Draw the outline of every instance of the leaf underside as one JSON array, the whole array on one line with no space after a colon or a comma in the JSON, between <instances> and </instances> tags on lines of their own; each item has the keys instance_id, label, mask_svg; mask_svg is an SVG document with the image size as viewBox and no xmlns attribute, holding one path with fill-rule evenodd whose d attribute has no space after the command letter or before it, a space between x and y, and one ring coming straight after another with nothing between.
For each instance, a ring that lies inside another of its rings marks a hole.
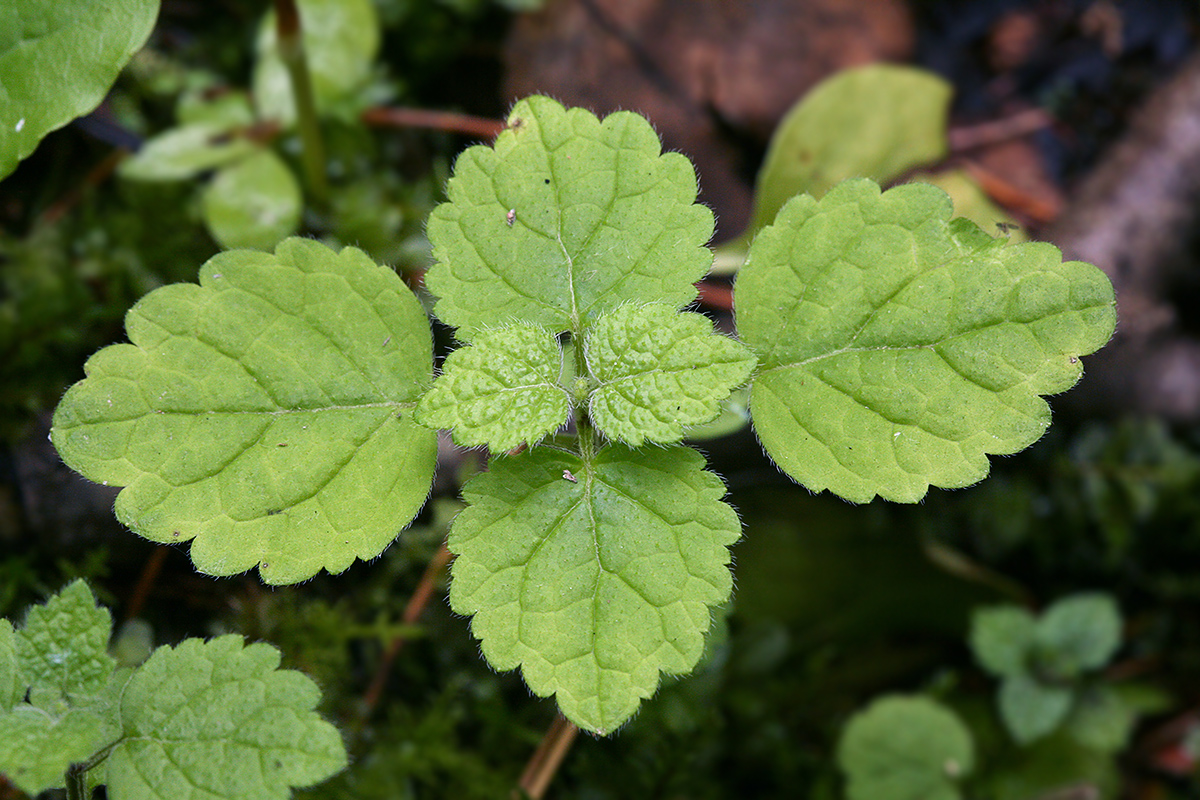
<instances>
[{"instance_id":1,"label":"leaf underside","mask_svg":"<svg viewBox=\"0 0 1200 800\"><path fill-rule=\"evenodd\" d=\"M1083 369L1079 357L1102 347L1114 331L1115 315L1111 283L1096 267L1079 262L1062 263L1058 249L1043 243L1012 244L989 236L964 219L950 222L951 204L944 192L924 184L908 184L883 193L868 179L841 183L818 202L805 195L791 200L755 241L734 290L741 338L758 355L760 367L751 388L751 415L758 435L768 453L784 471L813 491L827 489L853 502L868 502L876 495L905 503L921 499L930 485L951 488L974 484L988 473L987 454L1013 454L1037 440L1049 424L1049 408L1040 396L1064 391L1077 381Z\"/></svg>"},{"instance_id":2,"label":"leaf underside","mask_svg":"<svg viewBox=\"0 0 1200 800\"><path fill-rule=\"evenodd\" d=\"M439 205L430 216L427 230L437 262L426 275L426 285L438 299L434 313L468 340L477 329L521 321L540 324L555 332L584 333L596 316L629 301L663 301L679 309L696 297L695 283L708 270L713 256L705 246L713 231L713 213L696 203L697 183L691 163L679 153L662 153L659 139L645 119L629 112L616 112L601 121L585 109L566 109L549 98L535 96L517 103L494 147L474 146L460 154L448 187L449 202Z\"/></svg>"},{"instance_id":3,"label":"leaf underside","mask_svg":"<svg viewBox=\"0 0 1200 800\"><path fill-rule=\"evenodd\" d=\"M309 578L321 569L342 572L357 558L376 557L415 515L429 492L436 455L436 434L412 421L412 408L431 376L431 343L427 321L417 301L396 275L351 247L336 253L313 241L292 238L280 244L274 254L231 250L210 260L201 271L200 284L169 285L147 295L126 316L131 344L108 346L88 360L85 379L70 389L55 414L51 438L67 464L95 482L124 486L115 506L119 519L145 538L164 543L192 541L191 556L199 571L228 576L257 566L267 583L289 583Z\"/></svg>"},{"instance_id":4,"label":"leaf underside","mask_svg":"<svg viewBox=\"0 0 1200 800\"><path fill-rule=\"evenodd\" d=\"M627 720L658 685L660 672L683 673L692 669L701 655L710 621L709 607L727 600L731 587L728 546L740 536L740 524L733 509L721 501L725 488L716 476L704 470L701 454L683 447L637 451L616 445L602 449L590 464L573 454L546 448L492 460L491 470L472 479L462 491L470 506L455 520L448 543L455 554L450 599L455 612L473 615L472 627L490 664L503 671L520 666L527 684L539 696L555 695L563 714L586 730L605 735Z\"/></svg>"}]
</instances>

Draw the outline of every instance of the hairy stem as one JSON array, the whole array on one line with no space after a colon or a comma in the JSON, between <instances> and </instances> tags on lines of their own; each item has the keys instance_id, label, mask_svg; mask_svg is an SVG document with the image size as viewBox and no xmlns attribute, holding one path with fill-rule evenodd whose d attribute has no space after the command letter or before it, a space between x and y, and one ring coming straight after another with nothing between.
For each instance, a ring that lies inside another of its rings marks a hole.
<instances>
[{"instance_id":1,"label":"hairy stem","mask_svg":"<svg viewBox=\"0 0 1200 800\"><path fill-rule=\"evenodd\" d=\"M274 0L276 15L278 45L280 56L289 74L302 144L302 162L308 188L315 204L322 208L328 205L329 191L325 170L324 146L317 116L311 76L303 43L301 20L295 0Z\"/></svg>"}]
</instances>

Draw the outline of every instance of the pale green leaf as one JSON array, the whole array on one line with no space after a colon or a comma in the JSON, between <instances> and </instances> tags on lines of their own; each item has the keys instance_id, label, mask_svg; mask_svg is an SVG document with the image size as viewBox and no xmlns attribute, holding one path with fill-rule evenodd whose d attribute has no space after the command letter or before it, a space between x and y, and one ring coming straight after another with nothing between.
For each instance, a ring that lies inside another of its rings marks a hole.
<instances>
[{"instance_id":1,"label":"pale green leaf","mask_svg":"<svg viewBox=\"0 0 1200 800\"><path fill-rule=\"evenodd\" d=\"M249 95L246 91L222 86L205 85L187 88L180 96L176 104L175 114L178 124L182 126L195 125L205 125L217 127L226 131L249 127L255 123L256 119Z\"/></svg>"},{"instance_id":2,"label":"pale green leaf","mask_svg":"<svg viewBox=\"0 0 1200 800\"><path fill-rule=\"evenodd\" d=\"M1064 598L1051 605L1037 622L1036 639L1046 657L1052 660L1061 677L1073 677L1086 670L1099 669L1107 664L1121 644L1122 624L1120 613L1112 596L1104 593L1087 593Z\"/></svg>"},{"instance_id":3,"label":"pale green leaf","mask_svg":"<svg viewBox=\"0 0 1200 800\"><path fill-rule=\"evenodd\" d=\"M291 170L279 157L269 150L260 151L219 171L204 191L203 210L205 224L215 240L226 248L246 247L267 250L273 248L277 242L296 231L302 211L302 196L300 187Z\"/></svg>"},{"instance_id":4,"label":"pale green leaf","mask_svg":"<svg viewBox=\"0 0 1200 800\"><path fill-rule=\"evenodd\" d=\"M939 187L951 197L955 216L969 219L985 231L1001 234L1014 243L1028 241L1025 229L1016 224L1012 216L995 204L974 178L964 169L958 168L933 173L919 172L912 176L913 181L929 183Z\"/></svg>"},{"instance_id":5,"label":"pale green leaf","mask_svg":"<svg viewBox=\"0 0 1200 800\"><path fill-rule=\"evenodd\" d=\"M415 416L418 421L433 428L451 429L455 443L469 447L485 445L494 451L505 451L524 443L534 443L556 430L566 422L570 406L570 397L560 384L563 363L562 350L553 333L538 325L519 325L480 331L471 344L455 350L446 359L442 374L419 403Z\"/></svg>"},{"instance_id":6,"label":"pale green leaf","mask_svg":"<svg viewBox=\"0 0 1200 800\"><path fill-rule=\"evenodd\" d=\"M126 487L116 501L117 517L141 536L163 543L193 541L191 556L199 571L229 576L257 566L269 583L296 582L324 569L340 573L357 558L376 557L419 510L429 491L436 455L436 434L412 421L411 410L432 376L429 324L417 300L392 270L377 265L353 247L337 253L311 240L288 239L273 254L236 250L215 256L201 271L200 285L179 284L152 291L128 313L126 325L132 344L109 346L93 356L85 367L88 378L70 389L55 413L52 440L67 464L93 480Z\"/></svg>"},{"instance_id":7,"label":"pale green leaf","mask_svg":"<svg viewBox=\"0 0 1200 800\"><path fill-rule=\"evenodd\" d=\"M449 599L455 612L473 615L472 628L489 663L499 671L521 667L526 683L539 696L555 695L562 713L585 730L605 735L626 721L657 687L660 673L687 673L698 662L710 622L709 607L727 600L731 587L728 546L739 537L740 526L734 510L720 500L725 490L718 477L704 470L701 454L683 447L637 451L616 445L602 449L589 464L574 454L543 448L493 460L490 468L463 487L468 506L455 521L447 544L456 555Z\"/></svg>"},{"instance_id":8,"label":"pale green leaf","mask_svg":"<svg viewBox=\"0 0 1200 800\"><path fill-rule=\"evenodd\" d=\"M460 328L459 338L468 338L478 329L519 320L540 324L554 332L569 331L582 335L599 314L630 301L662 301L680 309L697 295L693 284L703 276L713 260L705 244L713 232L713 213L696 203L697 183L691 163L679 153L661 153L660 141L644 117L628 112L616 112L601 121L585 109L565 109L550 98L535 96L517 103L494 147L474 146L460 155L448 187L449 201L438 206L429 218L428 233L437 262L426 276L427 287L439 298L434 311L443 321Z\"/></svg>"},{"instance_id":9,"label":"pale green leaf","mask_svg":"<svg viewBox=\"0 0 1200 800\"><path fill-rule=\"evenodd\" d=\"M31 795L52 788L63 787L66 770L72 763L86 761L99 750L116 739L119 731L109 715L89 709L63 707L57 714L22 702L7 713L0 713L0 774L6 775L17 787Z\"/></svg>"},{"instance_id":10,"label":"pale green leaf","mask_svg":"<svg viewBox=\"0 0 1200 800\"><path fill-rule=\"evenodd\" d=\"M1066 721L1066 731L1080 744L1099 751L1115 754L1127 747L1138 716L1138 709L1125 703L1120 695L1112 686L1097 686L1082 692Z\"/></svg>"},{"instance_id":11,"label":"pale green leaf","mask_svg":"<svg viewBox=\"0 0 1200 800\"><path fill-rule=\"evenodd\" d=\"M76 580L42 605L31 606L23 625L16 635L20 671L31 692L31 702L40 707L47 707L64 699L91 699L102 694L115 667L115 660L106 652L112 629L111 616L107 609L97 606L91 591L83 580Z\"/></svg>"},{"instance_id":12,"label":"pale green leaf","mask_svg":"<svg viewBox=\"0 0 1200 800\"><path fill-rule=\"evenodd\" d=\"M840 767L847 777L847 797L851 800L956 800L961 797L957 780L973 769L974 749L970 733L954 713L929 698L889 696L877 700L848 722L839 743L837 756Z\"/></svg>"},{"instance_id":13,"label":"pale green leaf","mask_svg":"<svg viewBox=\"0 0 1200 800\"><path fill-rule=\"evenodd\" d=\"M772 222L780 208L793 196L804 192L819 197L844 178L867 177L886 184L913 167L943 158L947 151L946 122L952 86L933 73L905 66L878 64L839 72L813 89L785 116L774 133L757 180L755 208L750 230L755 231Z\"/></svg>"},{"instance_id":14,"label":"pale green leaf","mask_svg":"<svg viewBox=\"0 0 1200 800\"><path fill-rule=\"evenodd\" d=\"M589 417L606 436L637 446L647 440L658 443L670 443L682 439L684 428L705 423L716 417L729 393L748 379L755 363L754 356L739 342L714 332L712 323L702 314L679 312L663 302L641 305L627 304L601 316L589 332L585 345L587 365L599 386L589 395Z\"/></svg>"},{"instance_id":15,"label":"pale green leaf","mask_svg":"<svg viewBox=\"0 0 1200 800\"><path fill-rule=\"evenodd\" d=\"M314 712L320 693L314 682L297 671L279 670L280 654L275 648L261 643L244 646L240 636L227 635L206 642L190 638L174 648L160 647L129 681L121 697L120 714L123 737L103 765L110 795L123 800L170 800L181 797L228 798L232 800L271 800L288 796L290 788L316 784L344 768L347 754L338 731Z\"/></svg>"},{"instance_id":16,"label":"pale green leaf","mask_svg":"<svg viewBox=\"0 0 1200 800\"><path fill-rule=\"evenodd\" d=\"M91 111L100 103L126 63L145 42L154 25L159 7L159 0L74 0L70 2L53 2L46 0L10 0L0 5L0 180L14 170L18 162L28 156L46 134Z\"/></svg>"},{"instance_id":17,"label":"pale green leaf","mask_svg":"<svg viewBox=\"0 0 1200 800\"><path fill-rule=\"evenodd\" d=\"M303 35L303 41L317 109L322 115L335 114L352 120L355 100L369 81L379 48L381 35L378 15L371 0L297 0ZM290 125L295 119L294 95L289 76L278 50L275 15L271 11L264 19L258 41L258 56L253 75L254 98L260 117Z\"/></svg>"},{"instance_id":18,"label":"pale green leaf","mask_svg":"<svg viewBox=\"0 0 1200 800\"><path fill-rule=\"evenodd\" d=\"M119 173L123 178L146 181L166 181L187 179L201 173L239 160L261 150L262 146L246 137L231 133L229 127L204 122L170 129L148 140L133 156L121 163Z\"/></svg>"},{"instance_id":19,"label":"pale green leaf","mask_svg":"<svg viewBox=\"0 0 1200 800\"><path fill-rule=\"evenodd\" d=\"M984 669L997 676L1015 675L1027 669L1031 649L1035 639L1036 620L1027 610L1012 605L977 609L971 617L970 645L977 661Z\"/></svg>"},{"instance_id":20,"label":"pale green leaf","mask_svg":"<svg viewBox=\"0 0 1200 800\"><path fill-rule=\"evenodd\" d=\"M1006 727L1019 744L1026 745L1052 732L1066 719L1074 699L1074 692L1070 687L1050 685L1040 682L1030 674L1021 673L1005 679L1001 685L999 695L999 708Z\"/></svg>"},{"instance_id":21,"label":"pale green leaf","mask_svg":"<svg viewBox=\"0 0 1200 800\"><path fill-rule=\"evenodd\" d=\"M23 698L27 684L19 668L16 636L12 624L6 619L0 619L0 712L6 711Z\"/></svg>"},{"instance_id":22,"label":"pale green leaf","mask_svg":"<svg viewBox=\"0 0 1200 800\"><path fill-rule=\"evenodd\" d=\"M924 184L908 184L881 194L878 186L866 179L842 183L818 202L805 195L788 202L775 223L757 236L734 291L741 339L759 356L759 370L751 386L751 417L764 448L784 471L813 491L827 489L853 502L866 502L876 496L910 503L922 498L930 485L952 488L976 483L988 473L987 454L1013 454L1037 440L1049 424L1050 409L1040 396L1067 390L1083 371L1080 357L1104 345L1115 329L1113 287L1101 271L1083 262L1062 262L1058 249L1043 243L1014 244L989 236L964 219L950 222L951 204L944 192Z\"/></svg>"}]
</instances>

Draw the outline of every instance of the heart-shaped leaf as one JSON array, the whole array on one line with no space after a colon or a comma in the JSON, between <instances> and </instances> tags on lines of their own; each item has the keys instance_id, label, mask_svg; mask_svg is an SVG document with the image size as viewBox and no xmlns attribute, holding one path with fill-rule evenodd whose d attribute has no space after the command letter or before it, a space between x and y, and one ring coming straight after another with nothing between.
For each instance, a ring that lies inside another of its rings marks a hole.
<instances>
[{"instance_id":1,"label":"heart-shaped leaf","mask_svg":"<svg viewBox=\"0 0 1200 800\"><path fill-rule=\"evenodd\" d=\"M988 472L987 454L1013 454L1037 440L1049 424L1050 412L1041 395L1064 391L1077 381L1083 368L1079 357L1099 349L1113 333L1115 316L1112 286L1101 271L1083 262L1062 262L1058 249L1043 243L1016 244L989 236L964 219L950 223L951 203L943 191L924 184L905 185L881 194L878 186L866 179L842 183L818 202L806 195L793 199L754 242L735 289L741 339L758 354L760 367L751 388L751 417L765 449L783 470L813 491L830 490L853 502L867 502L875 496L908 503L921 499L930 485L959 488L981 480Z\"/></svg>"},{"instance_id":2,"label":"heart-shaped leaf","mask_svg":"<svg viewBox=\"0 0 1200 800\"><path fill-rule=\"evenodd\" d=\"M191 556L199 570L222 576L258 567L267 583L287 583L306 579L322 569L341 572L356 559L376 557L419 510L429 491L436 454L436 434L411 420L412 409L431 378L431 343L427 320L417 300L392 270L377 265L353 247L336 253L313 241L289 238L272 253L233 250L216 256L201 270L200 285L179 284L152 291L129 312L126 324L132 344L109 346L92 357L85 367L88 378L70 389L55 413L52 439L67 464L94 481L125 486L116 503L117 516L138 534L159 542L193 541Z\"/></svg>"}]
</instances>

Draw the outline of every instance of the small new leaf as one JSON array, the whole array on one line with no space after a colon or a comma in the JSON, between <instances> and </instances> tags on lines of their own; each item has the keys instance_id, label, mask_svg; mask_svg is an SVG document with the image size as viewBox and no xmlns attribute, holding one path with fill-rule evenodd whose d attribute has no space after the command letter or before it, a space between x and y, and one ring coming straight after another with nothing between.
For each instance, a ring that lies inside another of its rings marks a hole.
<instances>
[{"instance_id":1,"label":"small new leaf","mask_svg":"<svg viewBox=\"0 0 1200 800\"><path fill-rule=\"evenodd\" d=\"M704 424L717 416L721 404L734 388L748 380L756 359L743 345L714 331L712 323L700 313L678 312L668 304L624 305L600 317L586 338L585 350L588 367L599 385L589 397L589 417L606 436L636 447L647 440L658 443L674 443L682 438L685 426Z\"/></svg>"},{"instance_id":2,"label":"small new leaf","mask_svg":"<svg viewBox=\"0 0 1200 800\"><path fill-rule=\"evenodd\" d=\"M704 275L713 259L705 244L713 233L713 213L696 203L697 185L694 169L685 156L661 152L660 141L644 117L628 112L616 112L601 121L585 109L566 109L550 98L536 96L518 102L493 147L475 146L460 154L448 186L449 202L439 205L429 218L428 233L437 262L426 275L426 285L438 299L434 313L468 340L480 329L519 320L543 325L555 333L569 330L581 335L599 314L630 301L663 301L679 309L696 297L694 283Z\"/></svg>"},{"instance_id":3,"label":"small new leaf","mask_svg":"<svg viewBox=\"0 0 1200 800\"><path fill-rule=\"evenodd\" d=\"M497 452L511 449L523 443L533 443L553 432L566 421L570 404L569 394L559 385L562 368L562 351L553 333L540 326L528 324L480 331L471 344L457 349L447 357L441 374L416 408L415 419L433 428L450 429L456 444L469 447L484 445Z\"/></svg>"},{"instance_id":4,"label":"small new leaf","mask_svg":"<svg viewBox=\"0 0 1200 800\"><path fill-rule=\"evenodd\" d=\"M45 707L68 698L89 699L101 694L116 665L107 651L112 626L110 613L104 607L98 607L91 591L83 580L76 580L44 604L31 607L17 638L17 649L21 675L30 689L31 701L36 706Z\"/></svg>"},{"instance_id":5,"label":"small new leaf","mask_svg":"<svg viewBox=\"0 0 1200 800\"><path fill-rule=\"evenodd\" d=\"M1052 604L1038 621L1036 632L1037 643L1043 651L1052 656L1064 677L1075 677L1083 671L1099 669L1107 664L1120 646L1122 634L1122 622L1119 610L1112 596L1104 593L1084 593L1065 598Z\"/></svg>"},{"instance_id":6,"label":"small new leaf","mask_svg":"<svg viewBox=\"0 0 1200 800\"><path fill-rule=\"evenodd\" d=\"M86 362L87 378L70 389L56 411L51 438L67 464L94 481L124 486L115 504L118 518L141 536L163 543L193 541L191 556L199 571L226 576L258 566L265 582L286 583L307 579L322 569L340 573L357 558L376 557L423 505L429 490L436 457L436 435L411 419L412 408L432 376L429 324L417 300L396 275L351 247L336 253L316 242L289 238L270 253L231 250L215 257L201 270L200 285L179 284L152 291L130 310L125 322L132 344L108 346Z\"/></svg>"},{"instance_id":7,"label":"small new leaf","mask_svg":"<svg viewBox=\"0 0 1200 800\"><path fill-rule=\"evenodd\" d=\"M992 674L999 677L1015 675L1028 669L1030 652L1034 642L1037 623L1032 614L1023 608L1012 606L998 606L978 609L971 615L970 644L976 659L982 667Z\"/></svg>"},{"instance_id":8,"label":"small new leaf","mask_svg":"<svg viewBox=\"0 0 1200 800\"><path fill-rule=\"evenodd\" d=\"M119 714L124 736L103 764L110 795L128 800L164 800L181 796L182 787L191 787L192 794L215 798L266 800L287 796L290 788L312 785L340 771L346 765L346 752L338 731L314 712L320 692L312 681L297 671L279 670L280 654L274 647L261 643L244 646L240 636L226 635L206 642L189 638L176 647L161 647L133 675L122 693Z\"/></svg>"},{"instance_id":9,"label":"small new leaf","mask_svg":"<svg viewBox=\"0 0 1200 800\"><path fill-rule=\"evenodd\" d=\"M827 489L855 503L875 497L914 503L933 485L952 489L976 483L988 473L987 455L1015 453L1037 440L1049 424L1050 412L1041 395L1064 391L1077 381L1083 368L1079 357L1099 349L1113 333L1115 318L1113 288L1102 271L1081 262L1062 263L1060 251L1045 243L1015 244L991 237L964 220L950 221L952 206L945 192L924 184L908 184L883 193L866 179L843 182L818 202L805 195L791 200L754 242L734 292L741 338L759 356L760 368L751 387L751 417L765 449L784 471L814 492Z\"/></svg>"},{"instance_id":10,"label":"small new leaf","mask_svg":"<svg viewBox=\"0 0 1200 800\"><path fill-rule=\"evenodd\" d=\"M958 787L959 779L972 770L974 755L973 744L969 731L954 713L932 700L921 697L890 696L878 699L848 722L838 746L837 762L848 778L847 797L851 800L958 800L961 796Z\"/></svg>"},{"instance_id":11,"label":"small new leaf","mask_svg":"<svg viewBox=\"0 0 1200 800\"><path fill-rule=\"evenodd\" d=\"M660 672L686 673L698 662L710 622L709 607L727 600L731 587L728 546L738 538L741 526L732 508L720 500L725 490L718 477L704 470L701 454L684 447L638 452L615 444L601 450L589 463L574 454L544 448L493 460L489 471L471 480L462 491L470 506L455 520L447 546L456 554L449 600L457 613L474 615L472 627L490 664L501 671L521 667L526 683L538 696L556 695L562 714L586 730L605 735L627 720L658 685Z\"/></svg>"},{"instance_id":12,"label":"small new leaf","mask_svg":"<svg viewBox=\"0 0 1200 800\"><path fill-rule=\"evenodd\" d=\"M1020 673L1004 679L999 692L999 708L1006 727L1018 743L1026 745L1051 733L1066 719L1075 697L1075 691L1070 687L1044 684L1028 673Z\"/></svg>"}]
</instances>

